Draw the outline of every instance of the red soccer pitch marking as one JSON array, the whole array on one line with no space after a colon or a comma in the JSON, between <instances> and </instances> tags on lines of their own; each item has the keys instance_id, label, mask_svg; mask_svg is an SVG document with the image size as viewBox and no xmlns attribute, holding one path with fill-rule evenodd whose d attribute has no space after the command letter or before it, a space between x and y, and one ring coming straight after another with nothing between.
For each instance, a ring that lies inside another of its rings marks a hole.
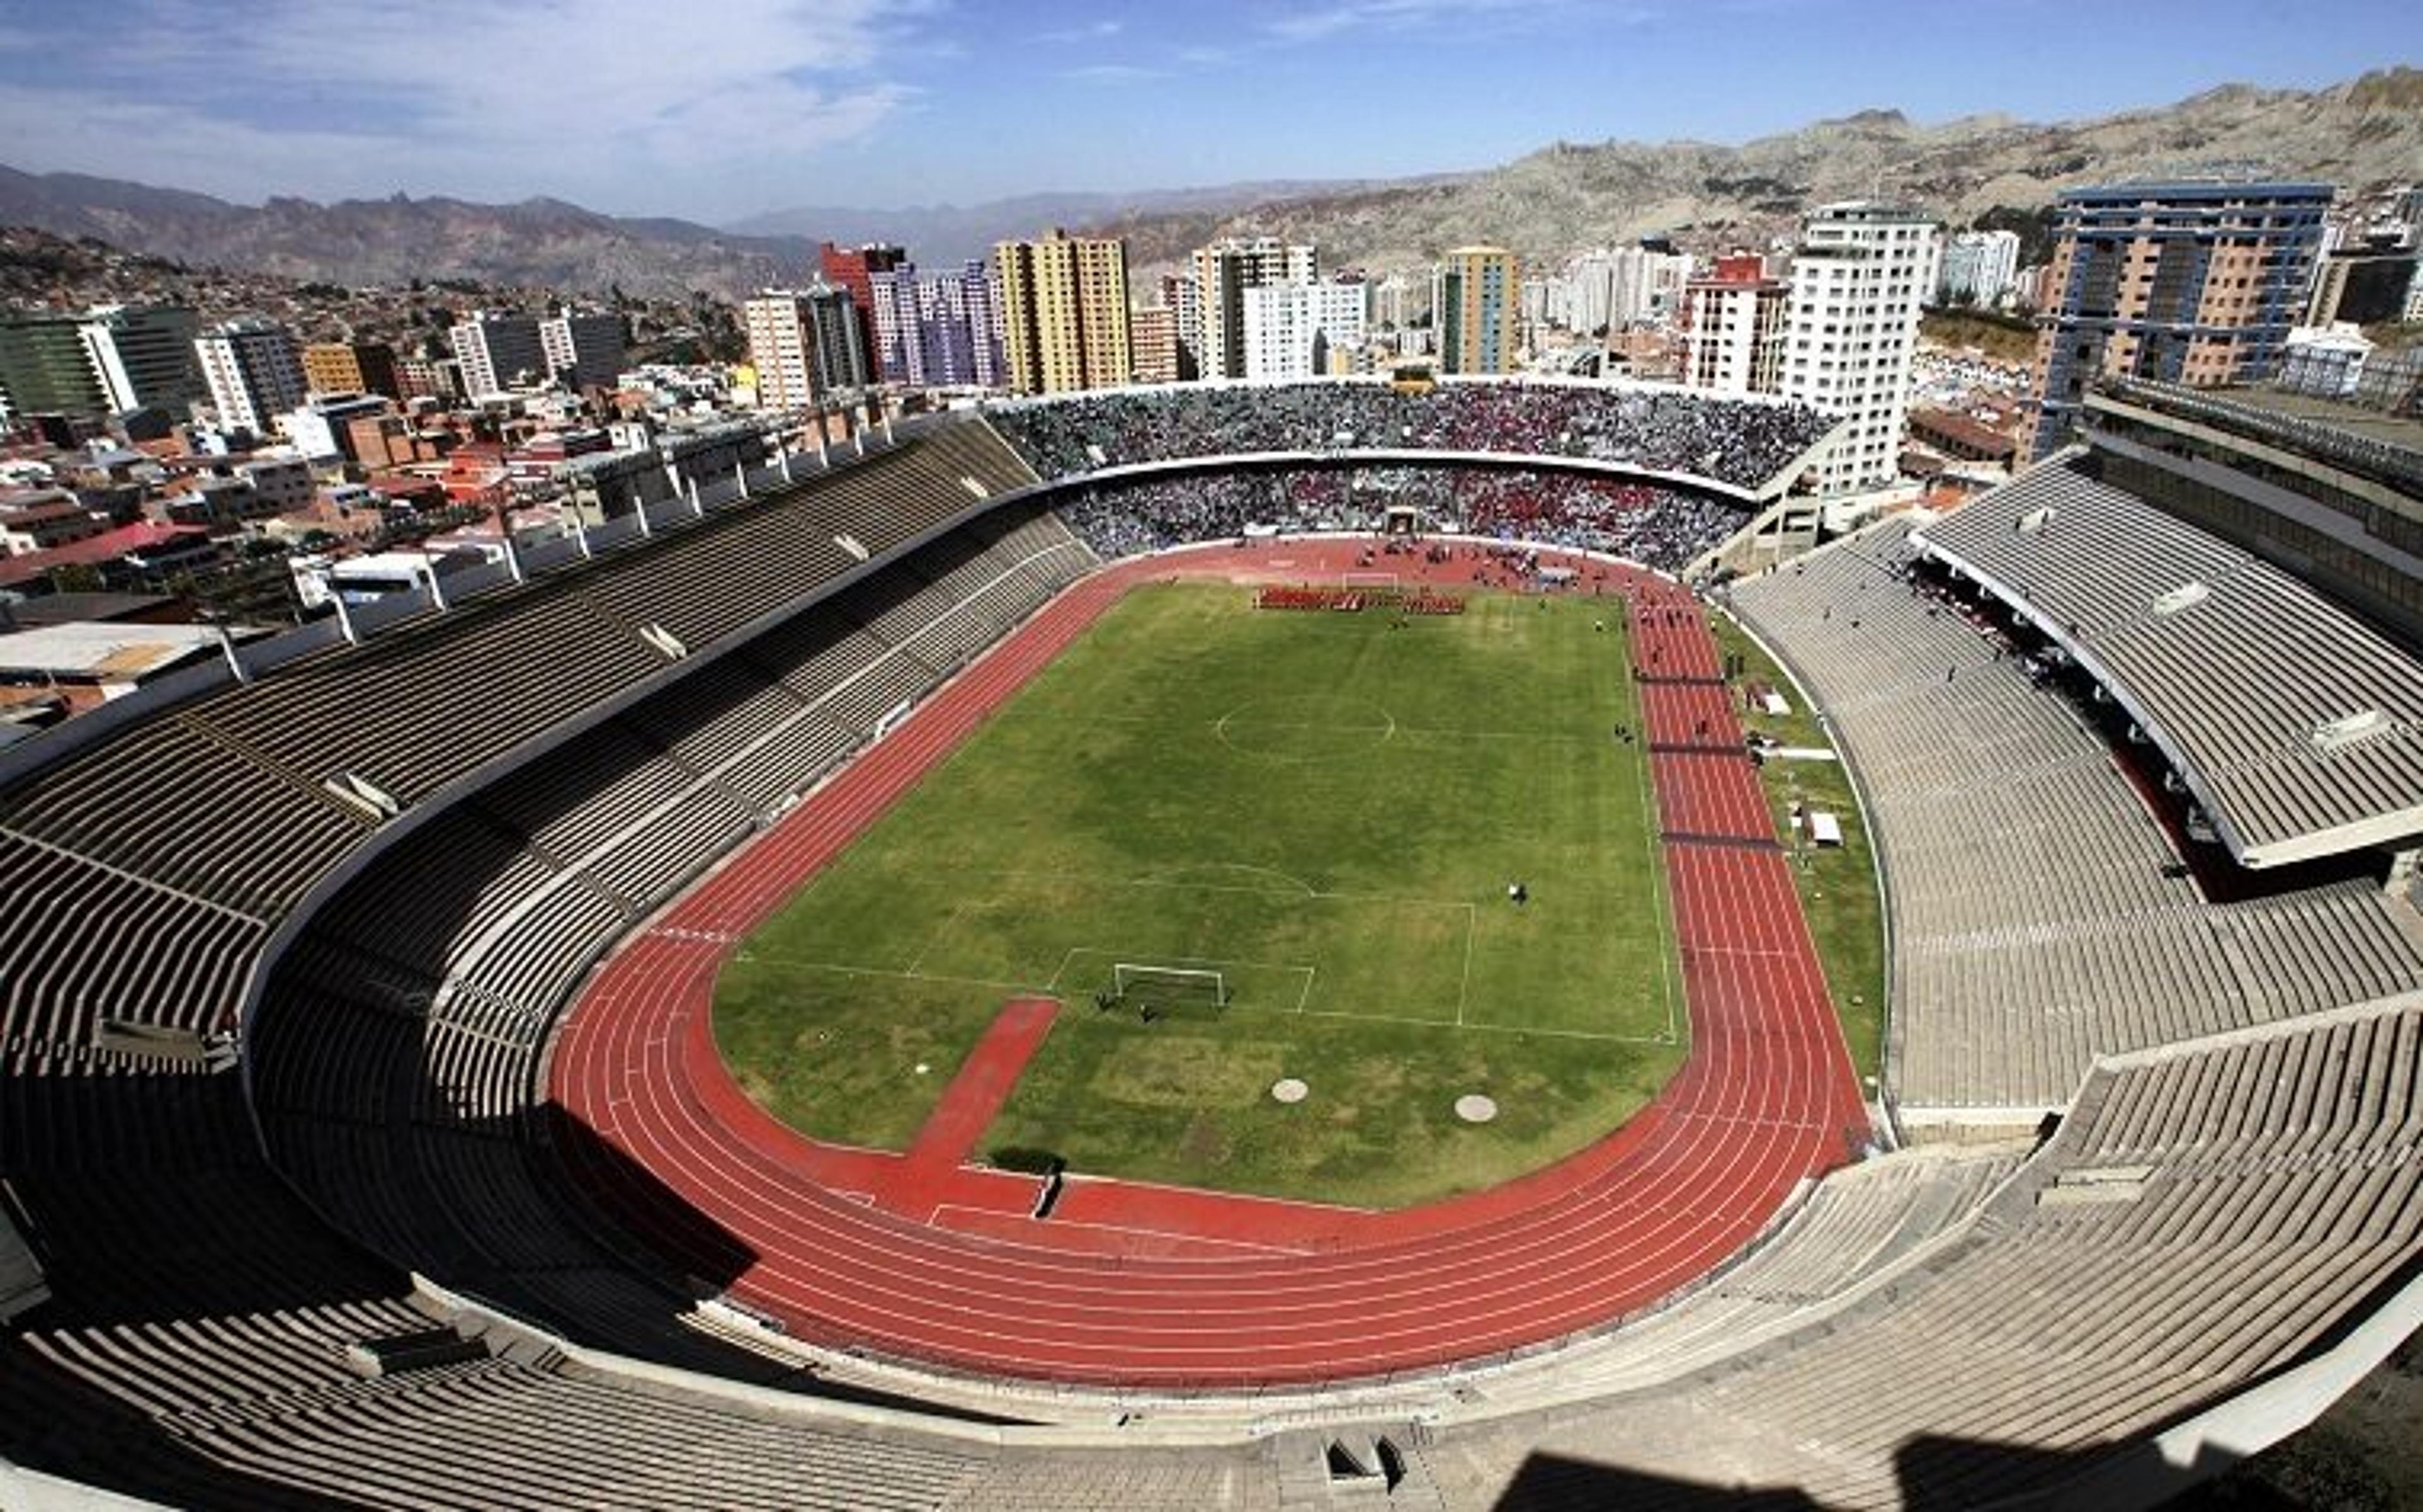
<instances>
[{"instance_id":1,"label":"red soccer pitch marking","mask_svg":"<svg viewBox=\"0 0 2423 1512\"><path fill-rule=\"evenodd\" d=\"M1776 850L1669 840L1665 852L1692 1035L1687 1061L1663 1091L1623 1127L1569 1158L1490 1190L1378 1214L1108 1180L1074 1180L1050 1221L1026 1220L1034 1181L959 1166L935 1175L931 1223L870 1201L902 1172L903 1156L817 1144L779 1125L740 1093L718 1056L709 1018L716 970L726 953L1133 583L1184 572L1282 581L1325 579L1354 566L1352 542L1295 542L1127 563L1072 588L617 953L569 1015L550 1067L554 1099L652 1179L637 1180L577 1141L567 1146L578 1181L673 1265L707 1276L746 1250L730 1291L810 1339L1013 1376L1170 1387L1326 1380L1428 1366L1544 1341L1621 1316L1701 1276L1754 1235L1798 1181L1842 1163L1867 1124L1790 874ZM1583 561L1585 581L1629 596L1637 662L1655 676L1717 677L1717 647L1689 594L1658 578ZM1689 833L1680 816L1766 813L1749 762L1710 752L1652 763L1667 832ZM1401 577L1465 584L1489 572L1465 555L1438 566L1384 558ZM1710 711L1709 745L1740 744L1729 703L1720 729Z\"/></svg>"}]
</instances>

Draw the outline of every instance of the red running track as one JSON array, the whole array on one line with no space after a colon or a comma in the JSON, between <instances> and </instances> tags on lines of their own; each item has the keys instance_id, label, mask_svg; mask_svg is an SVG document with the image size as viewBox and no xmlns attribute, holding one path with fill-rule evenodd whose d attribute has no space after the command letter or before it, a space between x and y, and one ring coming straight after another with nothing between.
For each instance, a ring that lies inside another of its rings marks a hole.
<instances>
[{"instance_id":1,"label":"red running track","mask_svg":"<svg viewBox=\"0 0 2423 1512\"><path fill-rule=\"evenodd\" d=\"M723 956L1133 583L1177 571L1281 581L1352 569L1354 543L1292 543L1147 560L1105 571L1063 595L615 954L568 1016L550 1064L552 1097L614 1152L566 1141L572 1176L673 1267L714 1280L805 1339L991 1374L1161 1388L1235 1388L1371 1376L1465 1360L1557 1338L1631 1313L1704 1274L1757 1233L1798 1181L1842 1164L1868 1131L1866 1119L1792 881L1774 845L1689 839L1677 814L1765 813L1752 767L1736 754L1681 755L1655 768L1692 1046L1669 1086L1622 1128L1567 1159L1485 1192L1381 1214L1101 1180L1073 1180L1050 1221L1030 1221L1034 1180L959 1166L917 1196L930 1221L876 1200L902 1172L903 1156L818 1144L779 1125L742 1095L717 1056L708 1012ZM1688 593L1649 575L1583 561L1584 583L1631 597L1636 655L1664 675L1717 676L1716 645ZM1485 574L1462 556L1430 569L1387 558L1401 576L1468 584ZM1740 748L1730 705L1708 740ZM733 1274L734 1246L752 1257Z\"/></svg>"}]
</instances>

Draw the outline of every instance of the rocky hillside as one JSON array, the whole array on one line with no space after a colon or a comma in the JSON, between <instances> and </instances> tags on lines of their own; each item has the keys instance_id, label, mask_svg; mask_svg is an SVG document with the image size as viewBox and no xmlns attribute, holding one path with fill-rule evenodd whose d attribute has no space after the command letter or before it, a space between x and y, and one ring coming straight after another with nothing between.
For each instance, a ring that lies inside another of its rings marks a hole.
<instances>
[{"instance_id":1,"label":"rocky hillside","mask_svg":"<svg viewBox=\"0 0 2423 1512\"><path fill-rule=\"evenodd\" d=\"M2065 185L2192 165L2236 161L2358 187L2423 172L2423 71L2399 67L2316 93L2227 86L2167 107L2047 126L1986 116L1923 127L1890 110L1872 111L1732 148L1693 142L1558 144L1497 168L1471 175L1322 187L1282 184L1122 196L1094 211L1095 228L1125 236L1138 275L1176 264L1187 249L1219 234L1260 229L1320 243L1329 266L1418 266L1456 242L1497 240L1534 262L1656 231L1702 248L1756 243L1787 230L1806 205L1874 194L1914 201L1962 226L1995 206L2034 209ZM0 166L0 226L25 226L183 262L356 286L428 277L656 297L701 291L728 297L802 275L814 255L810 233L845 241L904 232L923 261L980 248L996 236L1034 234L1037 214L1080 210L1090 197L1010 199L967 211L898 212L879 224L873 213L813 210L770 213L736 233L677 220L615 218L549 198L493 206L440 197L318 202L282 197L253 208L178 190L71 174L33 175Z\"/></svg>"},{"instance_id":2,"label":"rocky hillside","mask_svg":"<svg viewBox=\"0 0 2423 1512\"><path fill-rule=\"evenodd\" d=\"M1874 196L1918 203L1961 227L1997 206L2031 209L2070 185L2203 165L2244 162L2273 173L2360 187L2423 175L2423 71L2399 67L2317 92L2225 86L2172 105L2086 120L2040 125L1985 116L1924 127L1891 110L1871 111L1731 148L1693 142L1557 144L1498 168L1452 181L1274 200L1234 214L1178 213L1107 219L1101 226L1128 238L1132 265L1143 271L1171 263L1212 235L1261 230L1320 243L1325 265L1380 269L1422 264L1457 242L1497 241L1535 262L1660 231L1699 248L1755 244L1789 231L1803 208L1831 200Z\"/></svg>"},{"instance_id":3,"label":"rocky hillside","mask_svg":"<svg viewBox=\"0 0 2423 1512\"><path fill-rule=\"evenodd\" d=\"M492 206L447 198L354 200L326 204L278 197L255 208L186 192L73 174L33 175L0 166L0 224L29 227L65 237L94 237L122 248L201 267L239 268L268 276L356 286L401 284L416 276L601 293L616 286L635 296L670 296L699 289L728 297L799 276L813 262L814 244L797 238L737 236L677 219L619 219L549 198Z\"/></svg>"}]
</instances>

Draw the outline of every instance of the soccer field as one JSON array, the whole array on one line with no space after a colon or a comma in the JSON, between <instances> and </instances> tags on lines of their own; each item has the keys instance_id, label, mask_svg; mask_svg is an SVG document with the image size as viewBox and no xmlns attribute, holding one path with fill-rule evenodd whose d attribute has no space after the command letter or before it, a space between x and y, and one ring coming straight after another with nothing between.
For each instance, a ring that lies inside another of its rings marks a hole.
<instances>
[{"instance_id":1,"label":"soccer field","mask_svg":"<svg viewBox=\"0 0 2423 1512\"><path fill-rule=\"evenodd\" d=\"M1077 1172L1373 1205L1394 1205L1495 1183L1573 1151L1623 1122L1679 1064L1686 1032L1643 750L1614 733L1639 725L1619 604L1483 594L1461 616L1257 611L1243 588L1187 584L1134 590L740 948L720 978L714 1020L723 1055L749 1094L796 1128L838 1142L904 1148L1006 997L1041 991L1065 1007L979 1150L1053 1153ZM1219 973L1226 1007L1164 989L1161 1013L1096 1006L1122 965ZM1494 1122L1464 1124L1453 1104L1475 1092L1498 1104ZM1290 1107L1269 1095L1277 1079L1301 1078L1310 1095Z\"/></svg>"}]
</instances>

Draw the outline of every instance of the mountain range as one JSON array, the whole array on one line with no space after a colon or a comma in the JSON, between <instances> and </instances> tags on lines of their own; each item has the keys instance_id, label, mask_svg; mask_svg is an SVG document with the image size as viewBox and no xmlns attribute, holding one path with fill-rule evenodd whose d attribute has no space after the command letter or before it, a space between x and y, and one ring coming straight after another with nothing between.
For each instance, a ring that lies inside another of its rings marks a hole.
<instances>
[{"instance_id":1,"label":"mountain range","mask_svg":"<svg viewBox=\"0 0 2423 1512\"><path fill-rule=\"evenodd\" d=\"M2359 189L2415 178L2423 160L2423 71L2400 67L2316 91L2226 85L2168 106L2046 125L1989 115L1923 126L1892 110L1868 111L1735 146L1684 141L1560 143L1483 172L1380 181L1248 183L1150 193L1033 195L972 206L885 211L811 206L769 213L721 228L675 219L611 216L549 198L499 206L436 197L318 202L282 197L250 207L191 192L84 175L0 169L0 225L22 225L198 266L239 267L297 279L361 286L439 278L663 296L695 291L726 297L807 275L818 242L897 241L930 266L980 255L996 240L1062 225L1124 236L1138 276L1177 265L1187 249L1224 233L1266 232L1318 243L1327 266L1417 267L1459 242L1496 241L1533 263L1655 232L1699 246L1755 245L1787 231L1808 205L1877 195L1918 204L1960 226L1997 207L2034 210L2067 185L2229 162Z\"/></svg>"}]
</instances>

